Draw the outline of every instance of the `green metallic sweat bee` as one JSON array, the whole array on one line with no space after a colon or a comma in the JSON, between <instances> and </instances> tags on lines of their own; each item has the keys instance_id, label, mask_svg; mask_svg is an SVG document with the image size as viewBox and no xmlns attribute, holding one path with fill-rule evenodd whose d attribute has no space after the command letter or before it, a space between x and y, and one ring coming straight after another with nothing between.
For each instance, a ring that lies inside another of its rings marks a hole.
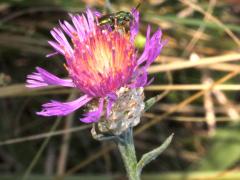
<instances>
[{"instance_id":1,"label":"green metallic sweat bee","mask_svg":"<svg viewBox=\"0 0 240 180\"><path fill-rule=\"evenodd\" d=\"M110 25L112 29L115 29L117 27L123 27L125 28L134 18L131 12L121 11L118 12L109 14L101 16L98 20L99 25L101 26L106 25ZM140 2L136 7L135 10L140 6Z\"/></svg>"}]
</instances>

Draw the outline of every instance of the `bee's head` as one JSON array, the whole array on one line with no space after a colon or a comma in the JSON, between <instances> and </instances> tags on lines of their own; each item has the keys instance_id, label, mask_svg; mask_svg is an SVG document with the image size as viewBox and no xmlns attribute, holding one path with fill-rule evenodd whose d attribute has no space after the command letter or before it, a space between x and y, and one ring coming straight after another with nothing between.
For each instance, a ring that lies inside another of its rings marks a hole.
<instances>
[{"instance_id":1,"label":"bee's head","mask_svg":"<svg viewBox=\"0 0 240 180\"><path fill-rule=\"evenodd\" d=\"M125 19L126 21L130 21L133 20L133 16L131 12L126 12Z\"/></svg>"}]
</instances>

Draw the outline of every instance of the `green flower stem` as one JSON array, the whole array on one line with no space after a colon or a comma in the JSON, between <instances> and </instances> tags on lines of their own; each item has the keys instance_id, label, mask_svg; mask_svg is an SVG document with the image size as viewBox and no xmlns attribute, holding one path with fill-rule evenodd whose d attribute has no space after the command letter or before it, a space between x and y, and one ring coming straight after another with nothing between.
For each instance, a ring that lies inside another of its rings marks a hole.
<instances>
[{"instance_id":1,"label":"green flower stem","mask_svg":"<svg viewBox=\"0 0 240 180\"><path fill-rule=\"evenodd\" d=\"M129 180L140 180L140 174L137 172L139 172L137 169L137 161L134 144L133 139L132 128L129 128L129 129L122 133L117 142L118 148L121 154L121 158L122 157Z\"/></svg>"}]
</instances>

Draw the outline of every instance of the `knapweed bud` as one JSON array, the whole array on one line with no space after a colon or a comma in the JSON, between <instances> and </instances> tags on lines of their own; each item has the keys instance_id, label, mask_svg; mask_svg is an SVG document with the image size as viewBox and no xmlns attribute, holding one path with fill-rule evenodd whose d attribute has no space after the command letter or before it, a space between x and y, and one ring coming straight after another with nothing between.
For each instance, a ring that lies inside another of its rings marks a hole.
<instances>
[{"instance_id":1,"label":"knapweed bud","mask_svg":"<svg viewBox=\"0 0 240 180\"><path fill-rule=\"evenodd\" d=\"M144 96L143 89L142 87L134 89L127 88L121 87L117 92L117 99L113 104L110 112L109 115L103 116L102 116L98 122L96 122L91 131L94 138L97 139L103 135L103 134L118 135L122 134L122 132L126 131L128 128L133 127L139 124L141 115L144 109Z\"/></svg>"}]
</instances>

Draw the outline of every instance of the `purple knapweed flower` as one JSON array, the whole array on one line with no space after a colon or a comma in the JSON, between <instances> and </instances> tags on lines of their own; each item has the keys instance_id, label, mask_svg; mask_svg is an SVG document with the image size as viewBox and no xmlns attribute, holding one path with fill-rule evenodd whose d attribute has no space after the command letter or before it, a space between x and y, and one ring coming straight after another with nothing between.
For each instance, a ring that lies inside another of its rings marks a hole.
<instances>
[{"instance_id":1,"label":"purple knapweed flower","mask_svg":"<svg viewBox=\"0 0 240 180\"><path fill-rule=\"evenodd\" d=\"M105 113L105 117L115 116L112 110L117 107L116 103L120 98L122 104L124 100L119 97L123 95L130 99L134 98L138 94L142 96L142 87L148 84L147 77L147 69L160 53L164 44L161 40L162 33L159 28L150 38L151 29L148 25L146 37L146 44L142 55L138 56L137 50L134 46L134 40L138 32L139 22L139 13L136 9L131 11L134 18L130 23L129 32L124 31L108 26L99 26L98 21L99 14L87 9L85 14L79 15L70 15L72 23L66 21L60 22L60 26L50 31L55 41L49 41L49 44L55 49L54 53L47 55L50 56L60 54L64 56L66 61L66 68L69 75L69 79L62 79L39 67L37 67L35 72L27 76L27 87L34 88L49 86L53 85L69 87L77 89L85 94L74 101L68 102L51 101L42 105L42 111L36 113L39 115L46 116L62 116L67 115L94 100L98 105L93 108L80 119L83 123L90 123L97 122ZM133 92L132 95L125 95L129 91ZM132 103L124 102L128 104Z\"/></svg>"}]
</instances>

